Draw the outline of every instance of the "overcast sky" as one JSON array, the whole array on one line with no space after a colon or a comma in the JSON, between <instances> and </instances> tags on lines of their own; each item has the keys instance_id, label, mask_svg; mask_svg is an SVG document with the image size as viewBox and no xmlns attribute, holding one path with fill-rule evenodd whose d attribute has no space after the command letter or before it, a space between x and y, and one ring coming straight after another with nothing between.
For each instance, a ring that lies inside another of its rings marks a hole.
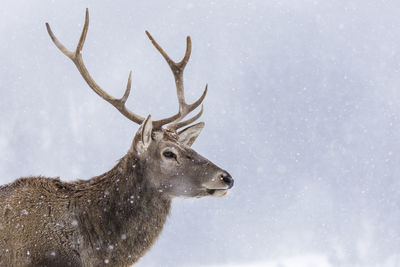
<instances>
[{"instance_id":1,"label":"overcast sky","mask_svg":"<svg viewBox=\"0 0 400 267\"><path fill-rule=\"evenodd\" d=\"M126 105L143 116L150 114L156 119L176 113L177 103L173 79L168 66L143 33L147 29L174 59L180 59L184 54L186 34L191 36L193 45L192 57L185 71L185 87L189 101L196 100L207 82L209 86L203 118L207 125L193 147L200 153L231 173L235 179L235 186L225 198L175 199L171 214L160 238L152 249L137 266L181 266L260 263L283 260L282 266L297 266L283 259L303 259L308 254L320 259L314 266L377 266L394 267L400 265L400 71L400 1L232 1L77 1L2 1L0 16L0 183L8 183L19 177L31 175L60 176L63 180L86 179L109 170L125 154L138 127L123 117L110 105L93 93L80 76L73 63L56 49L47 34L44 23L49 22L56 36L70 49L75 47L81 31L86 7L90 10L90 26L83 53L87 67L98 83L114 96L122 96L129 72L133 71L132 93Z\"/></svg>"}]
</instances>

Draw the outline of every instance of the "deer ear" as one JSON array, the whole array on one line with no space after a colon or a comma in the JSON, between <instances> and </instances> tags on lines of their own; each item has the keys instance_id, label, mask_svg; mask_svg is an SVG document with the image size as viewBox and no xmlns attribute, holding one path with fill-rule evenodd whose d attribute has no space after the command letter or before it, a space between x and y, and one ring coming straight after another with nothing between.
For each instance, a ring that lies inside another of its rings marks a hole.
<instances>
[{"instance_id":1,"label":"deer ear","mask_svg":"<svg viewBox=\"0 0 400 267\"><path fill-rule=\"evenodd\" d=\"M152 133L153 127L151 117L151 115L148 115L148 116L142 123L134 139L133 144L133 145L135 149L138 153L142 153L146 151L150 144L152 140Z\"/></svg>"},{"instance_id":2,"label":"deer ear","mask_svg":"<svg viewBox=\"0 0 400 267\"><path fill-rule=\"evenodd\" d=\"M202 129L204 128L205 124L204 122L201 122L194 125L188 127L184 129L178 133L179 139L178 137L179 142L190 147L195 141L199 135Z\"/></svg>"}]
</instances>

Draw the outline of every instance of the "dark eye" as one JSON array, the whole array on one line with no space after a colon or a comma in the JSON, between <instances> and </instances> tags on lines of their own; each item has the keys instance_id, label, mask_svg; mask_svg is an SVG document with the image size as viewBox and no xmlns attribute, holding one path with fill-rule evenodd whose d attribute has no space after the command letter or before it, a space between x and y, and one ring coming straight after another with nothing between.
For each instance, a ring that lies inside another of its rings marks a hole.
<instances>
[{"instance_id":1,"label":"dark eye","mask_svg":"<svg viewBox=\"0 0 400 267\"><path fill-rule=\"evenodd\" d=\"M176 154L172 153L174 152L169 151L165 151L164 153L163 151L163 156L167 158L176 158Z\"/></svg>"}]
</instances>

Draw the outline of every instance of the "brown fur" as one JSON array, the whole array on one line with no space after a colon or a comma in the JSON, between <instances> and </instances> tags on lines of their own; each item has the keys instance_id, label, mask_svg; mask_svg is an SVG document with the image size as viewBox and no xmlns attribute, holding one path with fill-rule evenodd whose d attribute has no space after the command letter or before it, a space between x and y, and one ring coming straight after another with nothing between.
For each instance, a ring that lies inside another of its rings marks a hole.
<instances>
[{"instance_id":1,"label":"brown fur","mask_svg":"<svg viewBox=\"0 0 400 267\"><path fill-rule=\"evenodd\" d=\"M104 174L86 181L78 181L69 183L63 182L56 178L32 177L19 179L8 185L0 187L0 266L99 266L107 263L111 266L128 266L134 263L152 246L162 229L170 209L170 199L153 188L142 177L143 169L139 161L127 155L111 170Z\"/></svg>"}]
</instances>

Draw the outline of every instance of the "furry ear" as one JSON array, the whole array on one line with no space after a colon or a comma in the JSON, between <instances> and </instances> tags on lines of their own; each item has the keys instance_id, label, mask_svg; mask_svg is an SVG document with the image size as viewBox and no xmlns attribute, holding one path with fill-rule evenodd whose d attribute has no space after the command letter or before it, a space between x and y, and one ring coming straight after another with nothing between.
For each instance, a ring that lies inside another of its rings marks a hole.
<instances>
[{"instance_id":1,"label":"furry ear","mask_svg":"<svg viewBox=\"0 0 400 267\"><path fill-rule=\"evenodd\" d=\"M149 146L152 140L152 133L153 127L151 117L151 115L147 115L149 116L143 121L134 138L132 146L136 152L140 154L145 152Z\"/></svg>"},{"instance_id":2,"label":"furry ear","mask_svg":"<svg viewBox=\"0 0 400 267\"><path fill-rule=\"evenodd\" d=\"M201 122L194 125L188 127L184 129L178 133L178 138L179 142L190 147L195 141L199 135L202 129L204 128L205 124L204 122Z\"/></svg>"}]
</instances>

